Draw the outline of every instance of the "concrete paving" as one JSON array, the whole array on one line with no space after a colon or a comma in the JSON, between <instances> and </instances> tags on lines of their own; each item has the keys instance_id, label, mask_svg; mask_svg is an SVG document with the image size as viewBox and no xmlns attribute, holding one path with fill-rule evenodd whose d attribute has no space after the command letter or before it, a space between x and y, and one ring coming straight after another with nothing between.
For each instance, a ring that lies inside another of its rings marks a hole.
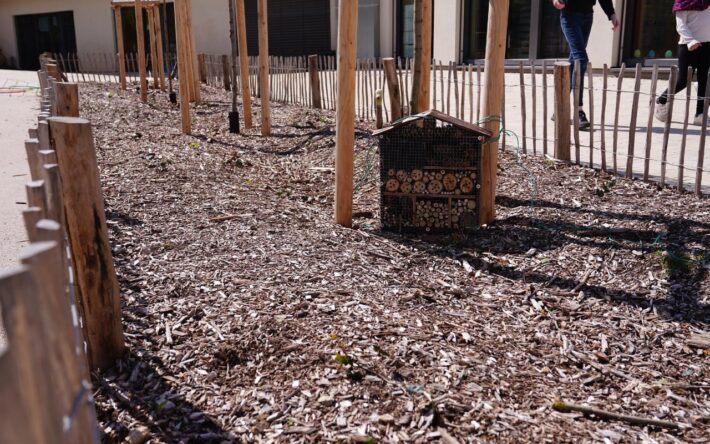
<instances>
[{"instance_id":1,"label":"concrete paving","mask_svg":"<svg viewBox=\"0 0 710 444\"><path fill-rule=\"evenodd\" d=\"M25 151L24 142L28 136L28 129L32 126L36 126L39 109L39 101L36 88L38 87L37 74L32 72L0 70L0 268L17 264L20 251L27 243L21 211L26 208L26 195L24 186L30 179Z\"/></svg>"}]
</instances>

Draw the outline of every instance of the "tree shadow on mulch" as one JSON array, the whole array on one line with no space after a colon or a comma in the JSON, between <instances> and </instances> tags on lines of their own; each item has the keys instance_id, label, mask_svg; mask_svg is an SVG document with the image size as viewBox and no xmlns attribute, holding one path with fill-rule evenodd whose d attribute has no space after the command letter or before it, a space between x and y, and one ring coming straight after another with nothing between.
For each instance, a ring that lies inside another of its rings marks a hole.
<instances>
[{"instance_id":1,"label":"tree shadow on mulch","mask_svg":"<svg viewBox=\"0 0 710 444\"><path fill-rule=\"evenodd\" d=\"M708 275L706 264L710 257L710 224L677 217L670 217L658 214L626 213L573 207L548 201L536 200L534 206L574 213L588 213L602 218L634 222L652 221L665 225L666 231L660 231L626 228L602 228L598 225L587 226L559 219L549 219L524 216L513 216L497 220L486 228L454 236L408 236L380 231L381 236L441 257L465 259L473 268L517 282L524 286L535 285L570 293L583 291L586 296L645 309L654 307L659 315L669 320L704 325L710 324L710 304L698 302ZM557 249L570 244L605 250L627 251L642 255L653 255L653 260L658 260L668 276L669 296L663 299L644 297L645 291L631 291L590 284L585 279L576 279L527 270L493 261L484 260L482 254L489 253L496 256L515 255L519 256ZM499 196L496 205L509 208L523 208L529 205L528 201Z\"/></svg>"},{"instance_id":2,"label":"tree shadow on mulch","mask_svg":"<svg viewBox=\"0 0 710 444\"><path fill-rule=\"evenodd\" d=\"M98 387L97 398L103 407L98 410L100 424L112 426L110 431L104 430L101 442L108 443L123 442L129 433L140 428L148 428L150 439L165 442L211 443L238 442L237 438L224 430L210 417L199 408L179 394L179 390L163 376L168 372L160 358L146 354L139 355L131 351L112 370L94 379L94 384ZM130 417L121 416L126 414Z\"/></svg>"}]
</instances>

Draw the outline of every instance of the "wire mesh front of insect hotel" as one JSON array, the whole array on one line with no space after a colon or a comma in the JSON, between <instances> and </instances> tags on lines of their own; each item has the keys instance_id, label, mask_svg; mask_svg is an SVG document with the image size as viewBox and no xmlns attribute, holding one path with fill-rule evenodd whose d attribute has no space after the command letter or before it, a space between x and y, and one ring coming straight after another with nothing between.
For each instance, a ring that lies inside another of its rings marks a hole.
<instances>
[{"instance_id":1,"label":"wire mesh front of insect hotel","mask_svg":"<svg viewBox=\"0 0 710 444\"><path fill-rule=\"evenodd\" d=\"M474 228L479 225L479 205L481 153L483 144L491 137L490 131L433 110L405 118L373 134L379 136L381 196L380 209L382 230L412 233L443 233Z\"/></svg>"}]
</instances>

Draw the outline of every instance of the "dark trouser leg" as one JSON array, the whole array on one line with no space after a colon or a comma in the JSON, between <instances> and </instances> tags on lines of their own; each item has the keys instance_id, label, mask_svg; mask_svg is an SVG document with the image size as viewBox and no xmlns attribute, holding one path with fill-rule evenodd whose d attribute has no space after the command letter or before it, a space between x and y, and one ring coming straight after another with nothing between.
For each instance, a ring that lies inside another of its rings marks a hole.
<instances>
[{"instance_id":1,"label":"dark trouser leg","mask_svg":"<svg viewBox=\"0 0 710 444\"><path fill-rule=\"evenodd\" d=\"M569 12L563 10L560 14L561 27L567 41L570 51L569 61L572 65L571 74L571 90L574 94L576 80L576 76L580 75L579 105L582 106L584 97L583 93L584 79L587 67L588 59L586 48L589 38L593 21L593 13L583 13ZM580 69L578 74L574 69L576 60L580 62Z\"/></svg>"},{"instance_id":2,"label":"dark trouser leg","mask_svg":"<svg viewBox=\"0 0 710 444\"><path fill-rule=\"evenodd\" d=\"M695 59L693 52L689 51L687 45L678 45L678 59L679 63L678 74L675 91L677 93L686 88L689 79L687 73L689 65L690 66L696 67ZM667 102L668 90L666 89L662 95L657 99L657 103L662 104L666 104Z\"/></svg>"},{"instance_id":3,"label":"dark trouser leg","mask_svg":"<svg viewBox=\"0 0 710 444\"><path fill-rule=\"evenodd\" d=\"M708 92L706 89L708 76L708 72L710 69L710 42L704 42L701 47L692 52L697 52L697 69L698 91L698 97L696 111L696 115L702 114L704 110L704 98Z\"/></svg>"}]
</instances>

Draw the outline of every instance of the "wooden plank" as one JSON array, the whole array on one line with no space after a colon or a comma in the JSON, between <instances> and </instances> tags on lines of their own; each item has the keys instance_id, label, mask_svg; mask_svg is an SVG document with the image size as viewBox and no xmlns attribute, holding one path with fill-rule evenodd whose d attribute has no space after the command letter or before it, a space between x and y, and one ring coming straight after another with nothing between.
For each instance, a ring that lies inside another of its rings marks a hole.
<instances>
[{"instance_id":1,"label":"wooden plank","mask_svg":"<svg viewBox=\"0 0 710 444\"><path fill-rule=\"evenodd\" d=\"M469 122L474 124L474 104L473 81L473 65L469 64L467 68L468 72L469 90L468 89L469 97Z\"/></svg>"},{"instance_id":2,"label":"wooden plank","mask_svg":"<svg viewBox=\"0 0 710 444\"><path fill-rule=\"evenodd\" d=\"M613 134L613 171L617 174L619 173L617 161L618 159L618 138L619 116L621 100L622 86L625 70L625 65L626 64L622 63L619 72L617 80L617 87L615 107L615 112Z\"/></svg>"},{"instance_id":3,"label":"wooden plank","mask_svg":"<svg viewBox=\"0 0 710 444\"><path fill-rule=\"evenodd\" d=\"M449 62L448 67L447 87L446 90L446 114L451 115L451 109L450 105L451 99L451 88L452 76L453 62Z\"/></svg>"},{"instance_id":4,"label":"wooden plank","mask_svg":"<svg viewBox=\"0 0 710 444\"><path fill-rule=\"evenodd\" d=\"M543 127L543 155L547 156L548 152L548 110L547 87L547 61L543 59L542 64L542 89L543 111L542 117Z\"/></svg>"},{"instance_id":5,"label":"wooden plank","mask_svg":"<svg viewBox=\"0 0 710 444\"><path fill-rule=\"evenodd\" d=\"M658 77L658 64L654 64L651 83L651 96L646 132L643 180L648 182L649 178L650 163L653 129L653 122L656 102L655 101Z\"/></svg>"},{"instance_id":6,"label":"wooden plank","mask_svg":"<svg viewBox=\"0 0 710 444\"><path fill-rule=\"evenodd\" d=\"M148 99L147 92L148 85L147 85L146 62L145 54L144 32L142 0L135 0L136 29L138 53L138 61L140 80L140 88L141 100L146 104Z\"/></svg>"},{"instance_id":7,"label":"wooden plank","mask_svg":"<svg viewBox=\"0 0 710 444\"><path fill-rule=\"evenodd\" d=\"M690 120L691 94L692 87L687 87L686 90L686 107L680 148L678 166L678 191L680 192L684 191L684 171L685 165L684 163L687 138L688 125ZM690 86L693 76L694 68L689 66L687 72L687 84Z\"/></svg>"},{"instance_id":8,"label":"wooden plank","mask_svg":"<svg viewBox=\"0 0 710 444\"><path fill-rule=\"evenodd\" d=\"M432 28L433 0L415 0L415 40L414 44L415 62L413 73L411 96L411 108L408 114L415 114L427 111L430 107L430 64L432 56Z\"/></svg>"},{"instance_id":9,"label":"wooden plank","mask_svg":"<svg viewBox=\"0 0 710 444\"><path fill-rule=\"evenodd\" d=\"M190 79L189 72L191 69L185 31L186 24L185 21L185 0L175 0L175 22L177 50L177 62L178 66L181 121L182 134L191 134L192 130L192 125L190 111Z\"/></svg>"},{"instance_id":10,"label":"wooden plank","mask_svg":"<svg viewBox=\"0 0 710 444\"><path fill-rule=\"evenodd\" d=\"M521 133L522 145L522 152L527 154L527 150L526 113L526 102L525 85L524 66L522 60L519 64L519 72L520 92L521 104L520 108L521 112L521 123L522 129Z\"/></svg>"},{"instance_id":11,"label":"wooden plank","mask_svg":"<svg viewBox=\"0 0 710 444\"><path fill-rule=\"evenodd\" d=\"M454 98L455 114L458 119L461 119L459 101L459 96L458 73L458 68L454 62L452 62L451 67L453 72L454 92Z\"/></svg>"},{"instance_id":12,"label":"wooden plank","mask_svg":"<svg viewBox=\"0 0 710 444\"><path fill-rule=\"evenodd\" d=\"M533 153L537 155L537 78L537 69L533 61L530 65L531 77L532 99L532 110L531 114L532 124L532 133Z\"/></svg>"},{"instance_id":13,"label":"wooden plank","mask_svg":"<svg viewBox=\"0 0 710 444\"><path fill-rule=\"evenodd\" d=\"M89 374L76 351L80 349L75 334L71 310L68 301L66 268L59 264L64 264L63 253L58 242L37 242L22 252L21 263L29 267L37 285L37 290L42 297L38 308L43 319L43 327L47 335L46 350L52 350L47 359L52 376L52 396L63 414L53 418L54 426L63 438L62 442L83 443L97 443L97 431L92 406L88 402L90 395ZM51 221L37 223L39 233L51 229ZM76 408L74 416L67 423L64 415ZM61 236L61 232L55 227L54 237Z\"/></svg>"},{"instance_id":14,"label":"wooden plank","mask_svg":"<svg viewBox=\"0 0 710 444\"><path fill-rule=\"evenodd\" d=\"M641 64L637 62L635 74L635 82L631 116L629 127L629 138L625 176L628 178L633 178L633 164L635 153L635 143L639 101L641 78Z\"/></svg>"},{"instance_id":15,"label":"wooden plank","mask_svg":"<svg viewBox=\"0 0 710 444\"><path fill-rule=\"evenodd\" d=\"M601 168L603 171L607 171L606 146L606 114L607 100L608 78L609 69L607 64L604 64L603 69L602 103L601 108L600 128L601 150Z\"/></svg>"},{"instance_id":16,"label":"wooden plank","mask_svg":"<svg viewBox=\"0 0 710 444\"><path fill-rule=\"evenodd\" d=\"M28 182L26 185L27 203L28 207L41 208L41 218L46 218L47 198L44 181L42 180Z\"/></svg>"},{"instance_id":17,"label":"wooden plank","mask_svg":"<svg viewBox=\"0 0 710 444\"><path fill-rule=\"evenodd\" d=\"M41 180L42 176L41 171L41 166L39 158L39 148L40 142L36 139L29 139L25 141L25 146L28 163L30 174L31 180Z\"/></svg>"},{"instance_id":18,"label":"wooden plank","mask_svg":"<svg viewBox=\"0 0 710 444\"><path fill-rule=\"evenodd\" d=\"M27 233L27 237L30 242L36 242L38 239L36 228L36 224L43 218L44 209L37 207L30 207L22 211L22 215L25 227Z\"/></svg>"},{"instance_id":19,"label":"wooden plank","mask_svg":"<svg viewBox=\"0 0 710 444\"><path fill-rule=\"evenodd\" d=\"M570 130L570 81L570 64L567 62L557 62L554 66L554 84L555 92L554 96L555 110L555 158L567 162L571 161Z\"/></svg>"},{"instance_id":20,"label":"wooden plank","mask_svg":"<svg viewBox=\"0 0 710 444\"><path fill-rule=\"evenodd\" d=\"M579 113L581 93L581 82L582 76L580 75L581 65L580 60L575 60L574 70L575 76L575 81L573 95L574 94L572 115L574 132L575 156L575 163L580 165L580 128Z\"/></svg>"},{"instance_id":21,"label":"wooden plank","mask_svg":"<svg viewBox=\"0 0 710 444\"><path fill-rule=\"evenodd\" d=\"M488 116L500 116L503 105L503 98L505 82L504 65L509 5L509 0L502 0L489 3L489 11L485 65L486 85L483 115ZM490 224L496 218L495 201L497 182L498 158L498 143L493 139L482 146L481 173L479 201L479 224ZM500 122L490 121L484 126L494 134L498 134L500 130Z\"/></svg>"},{"instance_id":22,"label":"wooden plank","mask_svg":"<svg viewBox=\"0 0 710 444\"><path fill-rule=\"evenodd\" d=\"M667 160L668 146L673 113L675 92L678 72L678 68L674 64L671 68L669 79L668 93L667 98L667 117L664 126L662 149L661 166L660 183L661 187L664 187L666 182ZM653 99L655 102L655 97Z\"/></svg>"},{"instance_id":23,"label":"wooden plank","mask_svg":"<svg viewBox=\"0 0 710 444\"><path fill-rule=\"evenodd\" d=\"M355 119L356 58L357 51L358 1L353 0L348 2L341 2L338 13L338 48L337 52L338 62L338 92L336 124L336 159L335 196L335 222L341 226L352 227L353 179L353 162Z\"/></svg>"},{"instance_id":24,"label":"wooden plank","mask_svg":"<svg viewBox=\"0 0 710 444\"><path fill-rule=\"evenodd\" d=\"M390 100L391 108L391 121L393 122L399 120L402 116L402 106L401 108L402 98L400 88L396 73L395 61L392 57L383 59L384 68Z\"/></svg>"},{"instance_id":25,"label":"wooden plank","mask_svg":"<svg viewBox=\"0 0 710 444\"><path fill-rule=\"evenodd\" d=\"M704 157L707 134L708 122L708 117L710 105L710 77L709 75L706 84L702 118L700 140L699 145L697 166L696 169L695 192L698 197L702 196L702 179L704 163ZM690 79L688 83L690 85Z\"/></svg>"},{"instance_id":26,"label":"wooden plank","mask_svg":"<svg viewBox=\"0 0 710 444\"><path fill-rule=\"evenodd\" d=\"M44 179L46 187L47 199L46 218L56 221L63 227L65 226L64 209L63 203L59 169L57 163L56 152L52 151L55 155L54 163L44 163Z\"/></svg>"},{"instance_id":27,"label":"wooden plank","mask_svg":"<svg viewBox=\"0 0 710 444\"><path fill-rule=\"evenodd\" d=\"M478 65L477 68L477 115L476 119L479 123L481 120L481 105L482 99L481 101L482 95L481 93L482 89L482 84L481 65Z\"/></svg>"},{"instance_id":28,"label":"wooden plank","mask_svg":"<svg viewBox=\"0 0 710 444\"><path fill-rule=\"evenodd\" d=\"M589 141L590 139L589 148L589 167L594 168L594 148L595 150L594 141L595 120L594 101L594 96L593 79L594 79L592 63L588 62L587 66L588 82L588 90L589 112Z\"/></svg>"},{"instance_id":29,"label":"wooden plank","mask_svg":"<svg viewBox=\"0 0 710 444\"><path fill-rule=\"evenodd\" d=\"M62 423L55 420L62 415L53 395L52 384L52 372L47 363L49 357L46 334L43 329L42 304L42 295L38 292L37 283L28 267L15 267L0 270L0 314L7 344L5 349L0 349L0 401L5 408L0 416L0 443L49 443L58 442L56 437L61 435L61 430L56 426Z\"/></svg>"},{"instance_id":30,"label":"wooden plank","mask_svg":"<svg viewBox=\"0 0 710 444\"><path fill-rule=\"evenodd\" d=\"M69 236L84 320L84 333L87 343L87 354L91 369L105 369L111 367L122 355L125 349L122 326L118 283L111 253L92 131L88 120L78 118L56 117L49 120L58 158L66 215L67 229Z\"/></svg>"},{"instance_id":31,"label":"wooden plank","mask_svg":"<svg viewBox=\"0 0 710 444\"><path fill-rule=\"evenodd\" d=\"M57 116L75 117L79 117L79 98L78 85L75 83L67 83L59 82L54 84L55 98L55 111Z\"/></svg>"}]
</instances>

